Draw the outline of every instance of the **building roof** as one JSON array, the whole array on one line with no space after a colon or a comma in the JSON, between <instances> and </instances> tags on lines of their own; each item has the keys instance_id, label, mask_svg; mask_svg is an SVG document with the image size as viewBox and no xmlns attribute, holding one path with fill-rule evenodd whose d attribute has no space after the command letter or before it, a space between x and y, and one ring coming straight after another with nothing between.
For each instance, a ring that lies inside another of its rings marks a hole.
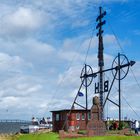
<instances>
[{"instance_id":1,"label":"building roof","mask_svg":"<svg viewBox=\"0 0 140 140\"><path fill-rule=\"evenodd\" d=\"M79 111L77 112L82 112L85 111L83 112L87 111L83 109L71 109L73 110L69 109L61 109L63 110L59 110L49 111L52 112L70 112L68 111L76 112ZM89 109L87 110L89 111L91 110Z\"/></svg>"}]
</instances>

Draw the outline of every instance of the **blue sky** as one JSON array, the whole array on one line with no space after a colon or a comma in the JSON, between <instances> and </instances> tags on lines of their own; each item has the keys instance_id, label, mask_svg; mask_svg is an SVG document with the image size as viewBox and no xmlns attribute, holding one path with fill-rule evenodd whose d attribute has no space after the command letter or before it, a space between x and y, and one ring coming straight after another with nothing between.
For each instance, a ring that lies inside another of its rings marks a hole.
<instances>
[{"instance_id":1,"label":"blue sky","mask_svg":"<svg viewBox=\"0 0 140 140\"><path fill-rule=\"evenodd\" d=\"M132 68L138 82L138 84L135 80L131 71L122 82L122 94L127 100L138 114L140 114L139 94L140 88L138 85L140 82L140 76L139 72L140 64L140 50L139 43L140 31L139 20L140 14L139 10L140 6L140 1L136 0L56 0L6 0L0 0L0 7L1 11L0 16L0 79L1 83L0 90L0 119L29 119L33 116L40 117L51 115L49 111L53 110L70 108L80 84L81 81L79 77L84 63L87 50L93 31L92 41L86 63L92 66L94 71L98 71L97 62L97 51L98 41L96 35L97 31L95 30L96 22L95 22L100 6L108 12L105 18L107 23L104 26L104 48L105 68L110 68L113 60L118 52L126 54L128 58L136 61L136 65ZM127 105L124 100L122 104L123 109L123 113L122 117L126 116L129 118L138 118L132 110ZM107 116L107 109L109 113L108 115L117 119L117 108L108 103L105 113ZM99 79L94 79L92 84L89 89L89 105L90 107L92 97L95 96L94 91L94 83ZM111 96L117 101L117 93L114 87ZM104 79L112 78L111 73L107 73L107 77ZM83 103L85 98L79 98L79 102ZM116 36L121 46L121 49L116 39ZM117 87L117 80L115 84Z\"/></svg>"}]
</instances>

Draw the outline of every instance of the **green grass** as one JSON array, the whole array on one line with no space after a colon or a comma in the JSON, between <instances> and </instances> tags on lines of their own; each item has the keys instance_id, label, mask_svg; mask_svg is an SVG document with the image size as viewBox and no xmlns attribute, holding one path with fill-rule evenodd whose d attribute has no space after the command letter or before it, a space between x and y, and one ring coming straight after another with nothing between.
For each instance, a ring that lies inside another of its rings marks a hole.
<instances>
[{"instance_id":1,"label":"green grass","mask_svg":"<svg viewBox=\"0 0 140 140\"><path fill-rule=\"evenodd\" d=\"M18 135L7 140L59 140L59 135L55 133L46 133L42 134L32 134ZM62 139L65 140L140 140L140 136L98 136L94 137L90 137L76 138L70 138L68 139L69 138Z\"/></svg>"},{"instance_id":2,"label":"green grass","mask_svg":"<svg viewBox=\"0 0 140 140\"><path fill-rule=\"evenodd\" d=\"M140 137L132 136L95 136L97 137L93 137L79 138L75 138L71 140L139 140L140 140ZM64 139L66 140L70 140L71 139Z\"/></svg>"},{"instance_id":3,"label":"green grass","mask_svg":"<svg viewBox=\"0 0 140 140\"><path fill-rule=\"evenodd\" d=\"M40 133L36 134L38 133L34 134L25 134L23 135L24 134L20 135L6 136L4 136L0 137L0 140L59 140L59 135L55 133L53 133L49 132L51 133L46 133L38 134Z\"/></svg>"},{"instance_id":4,"label":"green grass","mask_svg":"<svg viewBox=\"0 0 140 140\"><path fill-rule=\"evenodd\" d=\"M17 140L59 140L58 136L59 138L59 135L58 134L52 133L45 133L43 134L29 134L21 135L17 137Z\"/></svg>"}]
</instances>

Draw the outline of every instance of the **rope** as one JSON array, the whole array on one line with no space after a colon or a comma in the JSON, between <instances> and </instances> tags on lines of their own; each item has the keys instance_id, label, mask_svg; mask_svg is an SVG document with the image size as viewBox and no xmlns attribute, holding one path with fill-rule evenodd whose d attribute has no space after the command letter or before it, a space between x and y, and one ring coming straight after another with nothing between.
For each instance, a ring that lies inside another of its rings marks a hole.
<instances>
[{"instance_id":1,"label":"rope","mask_svg":"<svg viewBox=\"0 0 140 140\"><path fill-rule=\"evenodd\" d=\"M131 72L139 88L140 88L140 85L133 71L131 67L130 68Z\"/></svg>"},{"instance_id":2,"label":"rope","mask_svg":"<svg viewBox=\"0 0 140 140\"><path fill-rule=\"evenodd\" d=\"M138 114L132 107L128 102L124 96L122 96L125 101L127 104L132 110L139 119L140 121L140 116Z\"/></svg>"},{"instance_id":3,"label":"rope","mask_svg":"<svg viewBox=\"0 0 140 140\"><path fill-rule=\"evenodd\" d=\"M93 39L94 31L96 30L95 28L92 32L89 43L88 48L86 53L85 58L84 64L86 64L87 58L91 45Z\"/></svg>"},{"instance_id":4,"label":"rope","mask_svg":"<svg viewBox=\"0 0 140 140\"><path fill-rule=\"evenodd\" d=\"M108 22L107 22L114 36L116 40L118 45L123 53L124 53L124 51L120 43L118 38L113 29L108 19Z\"/></svg>"}]
</instances>

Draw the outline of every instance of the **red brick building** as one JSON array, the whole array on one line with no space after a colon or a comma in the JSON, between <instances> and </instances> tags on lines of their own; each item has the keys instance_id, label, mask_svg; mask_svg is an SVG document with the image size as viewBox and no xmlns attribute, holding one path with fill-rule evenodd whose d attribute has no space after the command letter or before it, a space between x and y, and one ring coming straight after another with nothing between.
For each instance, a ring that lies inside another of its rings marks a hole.
<instances>
[{"instance_id":1,"label":"red brick building","mask_svg":"<svg viewBox=\"0 0 140 140\"><path fill-rule=\"evenodd\" d=\"M54 132L55 130L55 132L63 129L66 130L70 129L74 131L75 130L85 130L86 128L86 117L87 115L89 121L91 118L90 110L89 109L87 114L86 111L87 110L79 109L76 109L72 110L65 110L51 111L52 113L53 130Z\"/></svg>"}]
</instances>

